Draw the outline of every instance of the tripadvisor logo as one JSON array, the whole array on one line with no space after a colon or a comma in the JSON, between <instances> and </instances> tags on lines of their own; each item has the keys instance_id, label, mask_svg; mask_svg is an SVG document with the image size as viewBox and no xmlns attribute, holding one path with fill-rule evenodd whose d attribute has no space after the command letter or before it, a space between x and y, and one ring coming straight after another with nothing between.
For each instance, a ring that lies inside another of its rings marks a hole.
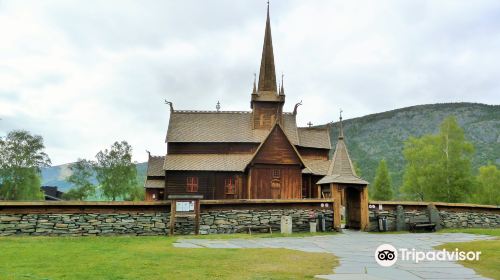
<instances>
[{"instance_id":1,"label":"tripadvisor logo","mask_svg":"<svg viewBox=\"0 0 500 280\"><path fill-rule=\"evenodd\" d=\"M398 254L396 248L389 244L383 244L379 246L378 246L375 252L375 259L378 264L382 266L387 267L391 266L396 263L398 256Z\"/></svg>"},{"instance_id":2,"label":"tripadvisor logo","mask_svg":"<svg viewBox=\"0 0 500 280\"><path fill-rule=\"evenodd\" d=\"M378 264L385 267L389 267L395 264L398 258L403 261L412 261L416 263L423 261L477 261L480 259L481 251L459 251L457 247L452 251L448 251L445 249L438 251L419 251L414 248L413 249L401 248L397 249L393 246L389 244L381 244L375 251L375 259Z\"/></svg>"}]
</instances>

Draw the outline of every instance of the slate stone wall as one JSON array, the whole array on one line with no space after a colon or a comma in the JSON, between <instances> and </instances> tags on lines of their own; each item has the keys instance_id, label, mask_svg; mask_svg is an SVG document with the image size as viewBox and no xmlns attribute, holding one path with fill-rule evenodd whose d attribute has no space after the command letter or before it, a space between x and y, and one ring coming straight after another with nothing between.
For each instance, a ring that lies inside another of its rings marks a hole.
<instances>
[{"instance_id":1,"label":"slate stone wall","mask_svg":"<svg viewBox=\"0 0 500 280\"><path fill-rule=\"evenodd\" d=\"M76 214L0 214L0 236L18 235L49 236L80 236L103 235L165 235L167 232L167 225L169 222L169 217L168 213L147 213L113 214L115 213L103 214L82 213Z\"/></svg>"},{"instance_id":2,"label":"slate stone wall","mask_svg":"<svg viewBox=\"0 0 500 280\"><path fill-rule=\"evenodd\" d=\"M437 209L439 220L437 223L443 228L500 228L500 210L495 209L489 210L484 210L466 209L462 208L454 209L451 207ZM370 210L369 214L370 220L370 224L369 231L379 231L378 220L378 216L387 218L388 231L395 231L398 229L397 208L382 211L374 210ZM408 230L408 224L411 217L423 216L429 221L429 208L424 206L417 209L406 210L402 206L403 218L399 224L400 226L399 230Z\"/></svg>"},{"instance_id":3,"label":"slate stone wall","mask_svg":"<svg viewBox=\"0 0 500 280\"><path fill-rule=\"evenodd\" d=\"M441 219L441 225L445 228L496 228L500 227L500 214L498 213L485 212L463 211L458 212L442 210L439 212Z\"/></svg>"},{"instance_id":4,"label":"slate stone wall","mask_svg":"<svg viewBox=\"0 0 500 280\"><path fill-rule=\"evenodd\" d=\"M201 234L227 233L242 232L248 232L248 226L254 232L258 231L263 232L267 232L270 227L273 232L280 232L281 216L291 216L293 225L292 232L306 232L310 231L310 224L311 211L316 215L322 214L325 220L326 231L332 231L333 219L333 210L285 209L271 209L269 210L227 210L209 211L202 213L201 217L200 230Z\"/></svg>"},{"instance_id":5,"label":"slate stone wall","mask_svg":"<svg viewBox=\"0 0 500 280\"><path fill-rule=\"evenodd\" d=\"M59 213L8 214L0 212L0 236L22 235L45 236L71 236L114 235L168 235L170 226L170 212L134 213ZM274 233L280 231L281 215L292 215L293 232L304 232L309 231L309 220L311 212L325 215L327 230L332 231L333 215L333 210L315 210L298 208L300 209L269 209L257 210L253 209L225 210L209 210L201 212L200 229L200 234L215 234L241 232L248 232L247 227L251 227L253 232L260 231L267 231L267 226L271 227ZM187 217L176 217L176 234L194 234L194 219Z\"/></svg>"}]
</instances>

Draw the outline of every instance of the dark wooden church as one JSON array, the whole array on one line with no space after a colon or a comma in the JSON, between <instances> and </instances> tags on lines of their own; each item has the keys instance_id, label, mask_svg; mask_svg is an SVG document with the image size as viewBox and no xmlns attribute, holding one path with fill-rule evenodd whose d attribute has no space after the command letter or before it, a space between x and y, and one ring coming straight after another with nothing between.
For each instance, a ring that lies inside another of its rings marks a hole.
<instances>
[{"instance_id":1,"label":"dark wooden church","mask_svg":"<svg viewBox=\"0 0 500 280\"><path fill-rule=\"evenodd\" d=\"M356 176L342 137L331 161L330 156L331 144L328 128L297 127L296 120L298 103L292 112L285 112L283 108L285 103L285 92L283 84L278 89L276 76L269 13L268 8L258 85L255 80L250 99L250 111L201 111L175 110L170 102L170 118L166 140L168 153L164 156L150 156L145 187L147 200L162 200L173 194L200 194L206 199L291 199L331 197L330 184L339 183L344 180L349 184L368 184ZM316 184L322 179L323 186Z\"/></svg>"}]
</instances>

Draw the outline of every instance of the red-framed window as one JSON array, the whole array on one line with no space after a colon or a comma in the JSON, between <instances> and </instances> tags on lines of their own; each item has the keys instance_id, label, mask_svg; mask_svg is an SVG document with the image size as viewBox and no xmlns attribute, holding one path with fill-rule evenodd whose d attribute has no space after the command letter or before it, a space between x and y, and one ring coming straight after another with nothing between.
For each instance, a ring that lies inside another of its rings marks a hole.
<instances>
[{"instance_id":1,"label":"red-framed window","mask_svg":"<svg viewBox=\"0 0 500 280\"><path fill-rule=\"evenodd\" d=\"M272 172L272 177L275 178L281 178L281 170L279 169L273 169Z\"/></svg>"},{"instance_id":2,"label":"red-framed window","mask_svg":"<svg viewBox=\"0 0 500 280\"><path fill-rule=\"evenodd\" d=\"M225 194L235 194L235 186L236 186L234 178L230 177L225 179Z\"/></svg>"},{"instance_id":3,"label":"red-framed window","mask_svg":"<svg viewBox=\"0 0 500 280\"><path fill-rule=\"evenodd\" d=\"M186 190L188 192L198 192L198 177L187 177Z\"/></svg>"}]
</instances>

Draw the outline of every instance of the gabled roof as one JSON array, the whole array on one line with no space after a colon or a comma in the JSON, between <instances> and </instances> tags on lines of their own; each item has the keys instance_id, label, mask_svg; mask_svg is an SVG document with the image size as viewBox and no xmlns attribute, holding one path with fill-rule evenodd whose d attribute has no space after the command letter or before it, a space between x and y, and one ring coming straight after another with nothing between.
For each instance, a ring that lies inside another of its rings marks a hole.
<instances>
[{"instance_id":1,"label":"gabled roof","mask_svg":"<svg viewBox=\"0 0 500 280\"><path fill-rule=\"evenodd\" d=\"M168 171L238 171L243 172L253 156L252 154L168 154L165 158L163 168Z\"/></svg>"},{"instance_id":2,"label":"gabled roof","mask_svg":"<svg viewBox=\"0 0 500 280\"><path fill-rule=\"evenodd\" d=\"M339 136L333 156L328 171L327 175L318 181L317 184L342 183L347 184L351 184L368 185L369 183L357 176L353 165L348 153L348 151L344 141L343 131L342 124L342 117L339 122L340 126L340 131Z\"/></svg>"},{"instance_id":3,"label":"gabled roof","mask_svg":"<svg viewBox=\"0 0 500 280\"><path fill-rule=\"evenodd\" d=\"M302 173L307 174L322 175L324 176L328 174L328 170L331 163L331 161L329 160L306 159L304 159L304 160L305 166L307 166L303 169Z\"/></svg>"},{"instance_id":4,"label":"gabled roof","mask_svg":"<svg viewBox=\"0 0 500 280\"><path fill-rule=\"evenodd\" d=\"M253 129L252 124L252 112L244 111L174 111L171 112L166 142L240 142L261 143L268 134L268 130L262 129ZM299 145L295 116L290 113L283 113L283 126L284 130L291 142L295 145Z\"/></svg>"},{"instance_id":5,"label":"gabled roof","mask_svg":"<svg viewBox=\"0 0 500 280\"><path fill-rule=\"evenodd\" d=\"M269 131L265 129L253 129L252 124L252 112L248 111L183 111L175 110L171 112L166 142L170 142L227 143L261 143L266 137ZM296 123L296 115L289 113L283 113L283 121L282 126L283 130L292 144L305 147L331 149L329 133L327 128L322 129L316 128L297 128Z\"/></svg>"},{"instance_id":6,"label":"gabled roof","mask_svg":"<svg viewBox=\"0 0 500 280\"><path fill-rule=\"evenodd\" d=\"M164 179L146 179L144 187L146 188L150 188L161 189L165 188L165 183Z\"/></svg>"},{"instance_id":7,"label":"gabled roof","mask_svg":"<svg viewBox=\"0 0 500 280\"><path fill-rule=\"evenodd\" d=\"M316 128L300 127L296 129L298 129L299 143L300 146L307 147L331 149L331 144L330 139L329 132L328 128Z\"/></svg>"},{"instance_id":8,"label":"gabled roof","mask_svg":"<svg viewBox=\"0 0 500 280\"><path fill-rule=\"evenodd\" d=\"M268 140L271 136L274 130L279 129L284 135L286 140L293 150L295 154L303 166L305 166L304 160L302 158L300 154L293 143L291 142L280 123L276 120L273 126L269 131L266 137L257 148L250 161L251 162L255 159Z\"/></svg>"},{"instance_id":9,"label":"gabled roof","mask_svg":"<svg viewBox=\"0 0 500 280\"><path fill-rule=\"evenodd\" d=\"M165 176L163 168L163 166L165 158L164 156L149 156L148 163L147 172L147 176Z\"/></svg>"}]
</instances>

